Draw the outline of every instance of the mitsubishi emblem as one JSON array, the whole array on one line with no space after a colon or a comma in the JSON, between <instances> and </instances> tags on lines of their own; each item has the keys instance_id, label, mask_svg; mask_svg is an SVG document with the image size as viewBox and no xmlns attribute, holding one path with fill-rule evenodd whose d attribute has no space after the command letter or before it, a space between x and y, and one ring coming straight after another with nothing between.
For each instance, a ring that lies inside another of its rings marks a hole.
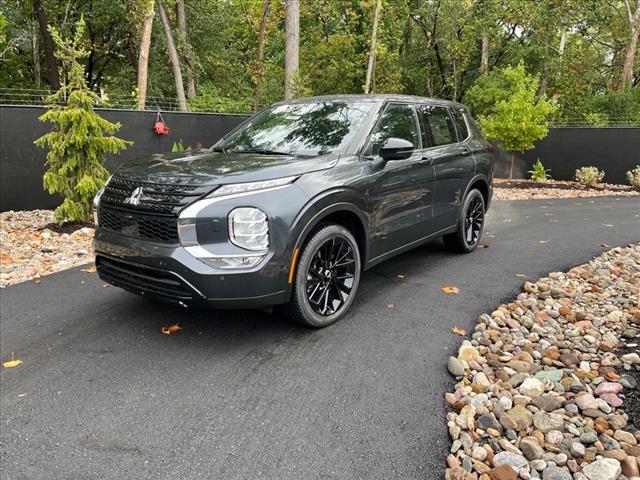
<instances>
[{"instance_id":1,"label":"mitsubishi emblem","mask_svg":"<svg viewBox=\"0 0 640 480\"><path fill-rule=\"evenodd\" d=\"M138 188L134 189L130 196L124 200L123 204L129 204L134 206L138 206L141 200L143 194L143 190L142 187L136 187Z\"/></svg>"}]
</instances>

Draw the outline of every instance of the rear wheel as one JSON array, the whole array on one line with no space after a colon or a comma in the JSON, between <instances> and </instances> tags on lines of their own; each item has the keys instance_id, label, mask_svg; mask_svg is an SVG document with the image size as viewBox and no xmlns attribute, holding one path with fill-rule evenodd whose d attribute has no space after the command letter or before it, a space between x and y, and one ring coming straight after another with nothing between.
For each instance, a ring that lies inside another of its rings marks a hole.
<instances>
[{"instance_id":1,"label":"rear wheel","mask_svg":"<svg viewBox=\"0 0 640 480\"><path fill-rule=\"evenodd\" d=\"M458 228L456 232L444 236L443 239L446 246L456 251L464 253L468 253L476 249L481 239L484 227L485 213L485 205L483 196L479 190L473 189L467 195L460 210L458 221Z\"/></svg>"},{"instance_id":2,"label":"rear wheel","mask_svg":"<svg viewBox=\"0 0 640 480\"><path fill-rule=\"evenodd\" d=\"M353 302L358 288L361 274L360 254L357 243L350 231L339 225L331 224L321 228L314 233L304 247L297 268L289 310L291 317L296 321L314 327L324 327L341 319L346 313Z\"/></svg>"}]
</instances>

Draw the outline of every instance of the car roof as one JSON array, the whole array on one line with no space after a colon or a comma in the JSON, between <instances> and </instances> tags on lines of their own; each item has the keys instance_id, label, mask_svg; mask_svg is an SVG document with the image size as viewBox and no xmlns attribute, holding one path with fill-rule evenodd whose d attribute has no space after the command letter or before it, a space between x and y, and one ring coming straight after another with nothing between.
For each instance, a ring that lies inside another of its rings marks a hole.
<instances>
[{"instance_id":1,"label":"car roof","mask_svg":"<svg viewBox=\"0 0 640 480\"><path fill-rule=\"evenodd\" d=\"M300 104L318 102L331 102L335 101L352 102L366 102L377 103L393 101L416 103L431 103L448 106L461 107L460 103L448 100L410 95L394 94L345 94L341 95L330 95L303 97L277 103L277 105L292 104Z\"/></svg>"}]
</instances>

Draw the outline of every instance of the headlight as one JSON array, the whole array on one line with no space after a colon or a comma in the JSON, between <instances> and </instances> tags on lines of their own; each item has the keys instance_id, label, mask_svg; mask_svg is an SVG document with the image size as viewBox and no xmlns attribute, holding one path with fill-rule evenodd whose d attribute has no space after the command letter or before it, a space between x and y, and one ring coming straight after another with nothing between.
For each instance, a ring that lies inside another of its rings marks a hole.
<instances>
[{"instance_id":1,"label":"headlight","mask_svg":"<svg viewBox=\"0 0 640 480\"><path fill-rule=\"evenodd\" d=\"M268 221L266 213L257 208L251 207L242 207L232 210L229 214L228 220L229 236L231 242L240 247L250 250L261 251L268 250L269 245L268 230Z\"/></svg>"},{"instance_id":2,"label":"headlight","mask_svg":"<svg viewBox=\"0 0 640 480\"><path fill-rule=\"evenodd\" d=\"M299 177L295 176L291 176L270 180L255 182L243 183L224 185L213 191L208 197L217 197L249 192L268 189L280 187L288 185L295 181Z\"/></svg>"}]
</instances>

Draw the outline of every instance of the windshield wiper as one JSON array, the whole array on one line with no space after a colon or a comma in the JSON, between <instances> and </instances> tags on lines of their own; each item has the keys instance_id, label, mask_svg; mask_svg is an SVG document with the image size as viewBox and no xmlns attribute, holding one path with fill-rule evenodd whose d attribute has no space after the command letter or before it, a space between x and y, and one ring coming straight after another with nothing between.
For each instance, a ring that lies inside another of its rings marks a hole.
<instances>
[{"instance_id":1,"label":"windshield wiper","mask_svg":"<svg viewBox=\"0 0 640 480\"><path fill-rule=\"evenodd\" d=\"M251 153L265 155L276 155L291 156L295 154L280 151L265 149L252 149L250 150L234 150L230 152L235 153Z\"/></svg>"}]
</instances>

